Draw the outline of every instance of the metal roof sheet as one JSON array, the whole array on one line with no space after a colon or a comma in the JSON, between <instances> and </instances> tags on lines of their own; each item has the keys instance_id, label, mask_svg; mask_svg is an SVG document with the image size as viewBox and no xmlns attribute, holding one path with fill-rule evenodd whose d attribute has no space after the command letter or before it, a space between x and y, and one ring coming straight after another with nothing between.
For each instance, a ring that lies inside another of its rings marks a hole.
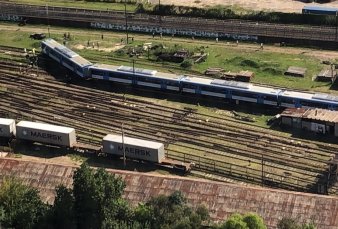
<instances>
[{"instance_id":1,"label":"metal roof sheet","mask_svg":"<svg viewBox=\"0 0 338 229\"><path fill-rule=\"evenodd\" d=\"M33 129L36 129L46 131L51 131L55 132L68 134L74 131L76 130L73 128L66 127L62 126L58 126L54 125L41 123L35 122L24 121L20 121L16 126Z\"/></svg>"},{"instance_id":2,"label":"metal roof sheet","mask_svg":"<svg viewBox=\"0 0 338 229\"><path fill-rule=\"evenodd\" d=\"M164 144L160 143L151 141L144 140L128 137L124 137L124 143L136 146L141 146L154 149L158 149L164 146L162 145ZM118 135L108 134L103 139L103 140L116 142L118 143L122 143L122 135Z\"/></svg>"},{"instance_id":3,"label":"metal roof sheet","mask_svg":"<svg viewBox=\"0 0 338 229\"><path fill-rule=\"evenodd\" d=\"M14 122L16 121L14 119L10 119L0 118L0 125L9 125L13 123Z\"/></svg>"},{"instance_id":4,"label":"metal roof sheet","mask_svg":"<svg viewBox=\"0 0 338 229\"><path fill-rule=\"evenodd\" d=\"M281 115L284 116L290 117L294 117L306 119L329 122L338 123L338 111L334 111L323 109L315 108L317 109L303 108L287 108L287 109L283 111Z\"/></svg>"},{"instance_id":5,"label":"metal roof sheet","mask_svg":"<svg viewBox=\"0 0 338 229\"><path fill-rule=\"evenodd\" d=\"M284 217L297 217L299 222L306 222L313 221L316 225L318 229L337 229L338 221L338 198L333 196L318 195L305 193L293 192L276 189L253 187L195 179L151 174L116 170L109 169L108 171L122 177L126 184L124 196L130 203L136 205L160 194L168 195L176 190L180 190L187 198L189 204L195 206L199 204L205 205L209 211L211 218L217 221L222 221L234 213L240 213L255 212L262 216L269 229L276 229L278 221ZM11 175L24 179L25 183L37 188L41 191L40 194L46 202L52 203L54 199L55 193L54 188L58 185L63 184L68 187L72 187L72 175L77 167L62 165L57 165L49 163L42 163L12 159L0 158L0 178Z\"/></svg>"}]
</instances>

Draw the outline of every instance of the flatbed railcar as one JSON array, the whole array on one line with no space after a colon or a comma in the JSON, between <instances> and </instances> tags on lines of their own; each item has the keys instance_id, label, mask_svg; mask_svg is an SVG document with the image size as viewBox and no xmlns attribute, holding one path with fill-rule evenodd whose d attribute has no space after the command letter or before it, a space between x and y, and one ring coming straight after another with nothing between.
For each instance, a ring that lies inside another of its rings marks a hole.
<instances>
[{"instance_id":1,"label":"flatbed railcar","mask_svg":"<svg viewBox=\"0 0 338 229\"><path fill-rule=\"evenodd\" d=\"M164 167L185 172L184 173L188 172L192 169L193 163L177 161L165 157L165 151L163 143L156 142L133 138L110 134L106 135L102 140L101 147L90 145L82 144L77 141L76 133L74 128L35 122L25 121L20 121L16 126L15 121L16 120L0 118L0 140L5 139L9 144L13 138L15 138L21 141L29 142L33 143L38 142L50 146L56 146L76 150L80 152L90 152L98 155L102 153L108 155L121 156L125 155L125 157L134 160L151 163Z\"/></svg>"},{"instance_id":2,"label":"flatbed railcar","mask_svg":"<svg viewBox=\"0 0 338 229\"><path fill-rule=\"evenodd\" d=\"M257 85L249 83L206 78L195 76L177 75L169 73L165 73L147 69L136 68L125 66L117 66L102 64L94 64L90 62L64 46L51 39L47 39L42 42L42 52L58 62L81 78L92 78L126 84L163 90L175 91L183 93L208 96L232 100L237 102L242 101L259 104L286 107L294 107L298 108L303 107L322 108L334 110L338 110L338 96L327 94L322 94L306 92L302 92L280 89Z\"/></svg>"}]
</instances>

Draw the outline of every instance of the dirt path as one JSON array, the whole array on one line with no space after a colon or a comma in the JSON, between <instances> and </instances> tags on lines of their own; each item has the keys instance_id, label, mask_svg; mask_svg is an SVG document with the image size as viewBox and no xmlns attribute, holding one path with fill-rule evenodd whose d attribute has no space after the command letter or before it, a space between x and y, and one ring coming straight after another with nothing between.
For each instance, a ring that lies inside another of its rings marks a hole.
<instances>
[{"instance_id":1,"label":"dirt path","mask_svg":"<svg viewBox=\"0 0 338 229\"><path fill-rule=\"evenodd\" d=\"M322 4L310 3L307 4L300 1L290 0L249 0L251 1L245 0L187 0L183 1L179 0L161 0L161 4L173 5L181 5L199 7L207 7L219 5L234 6L244 8L250 10L258 10L256 11L263 10L275 11L288 12L301 12L301 9L306 5L318 5L328 7L338 7L338 1L330 2L332 3ZM154 4L158 4L158 0L150 0L148 1Z\"/></svg>"}]
</instances>

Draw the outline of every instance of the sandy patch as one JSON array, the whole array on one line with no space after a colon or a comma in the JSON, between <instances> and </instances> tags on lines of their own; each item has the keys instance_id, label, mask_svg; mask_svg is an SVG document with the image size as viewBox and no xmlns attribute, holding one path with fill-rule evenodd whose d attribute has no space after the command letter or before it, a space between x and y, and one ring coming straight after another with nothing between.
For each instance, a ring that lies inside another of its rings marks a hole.
<instances>
[{"instance_id":1,"label":"sandy patch","mask_svg":"<svg viewBox=\"0 0 338 229\"><path fill-rule=\"evenodd\" d=\"M251 10L258 10L256 11L263 10L273 11L288 12L301 12L302 8L306 5L316 5L328 7L338 7L338 1L333 2L324 4L308 3L304 3L299 1L291 0L183 0L185 1L179 0L161 0L161 4L173 5L179 5L199 7L208 7L218 5L237 6ZM148 0L153 4L158 4L158 0Z\"/></svg>"},{"instance_id":2,"label":"sandy patch","mask_svg":"<svg viewBox=\"0 0 338 229\"><path fill-rule=\"evenodd\" d=\"M120 43L118 43L111 47L100 47L100 43L98 47L96 43L94 43L94 47L93 49L93 45L89 46L88 47L81 44L73 45L74 49L81 50L85 49L101 51L108 52L112 52L116 51L125 47L125 45Z\"/></svg>"}]
</instances>

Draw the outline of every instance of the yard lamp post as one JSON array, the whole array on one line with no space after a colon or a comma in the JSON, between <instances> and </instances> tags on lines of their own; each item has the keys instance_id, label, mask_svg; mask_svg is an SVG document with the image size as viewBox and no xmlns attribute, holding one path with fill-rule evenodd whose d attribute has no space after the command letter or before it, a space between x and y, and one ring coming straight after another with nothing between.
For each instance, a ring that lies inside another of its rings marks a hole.
<instances>
[{"instance_id":1,"label":"yard lamp post","mask_svg":"<svg viewBox=\"0 0 338 229\"><path fill-rule=\"evenodd\" d=\"M124 124L122 123L121 129L122 135L122 142L123 156L123 164L125 170L126 167L126 156L125 152L124 137L124 127L123 129Z\"/></svg>"},{"instance_id":2,"label":"yard lamp post","mask_svg":"<svg viewBox=\"0 0 338 229\"><path fill-rule=\"evenodd\" d=\"M125 1L124 3L125 7L125 19L126 33L126 43L127 45L129 40L128 31L128 26L127 11L127 4L126 0Z\"/></svg>"},{"instance_id":3,"label":"yard lamp post","mask_svg":"<svg viewBox=\"0 0 338 229\"><path fill-rule=\"evenodd\" d=\"M336 11L336 42L338 39L338 11Z\"/></svg>"}]
</instances>

